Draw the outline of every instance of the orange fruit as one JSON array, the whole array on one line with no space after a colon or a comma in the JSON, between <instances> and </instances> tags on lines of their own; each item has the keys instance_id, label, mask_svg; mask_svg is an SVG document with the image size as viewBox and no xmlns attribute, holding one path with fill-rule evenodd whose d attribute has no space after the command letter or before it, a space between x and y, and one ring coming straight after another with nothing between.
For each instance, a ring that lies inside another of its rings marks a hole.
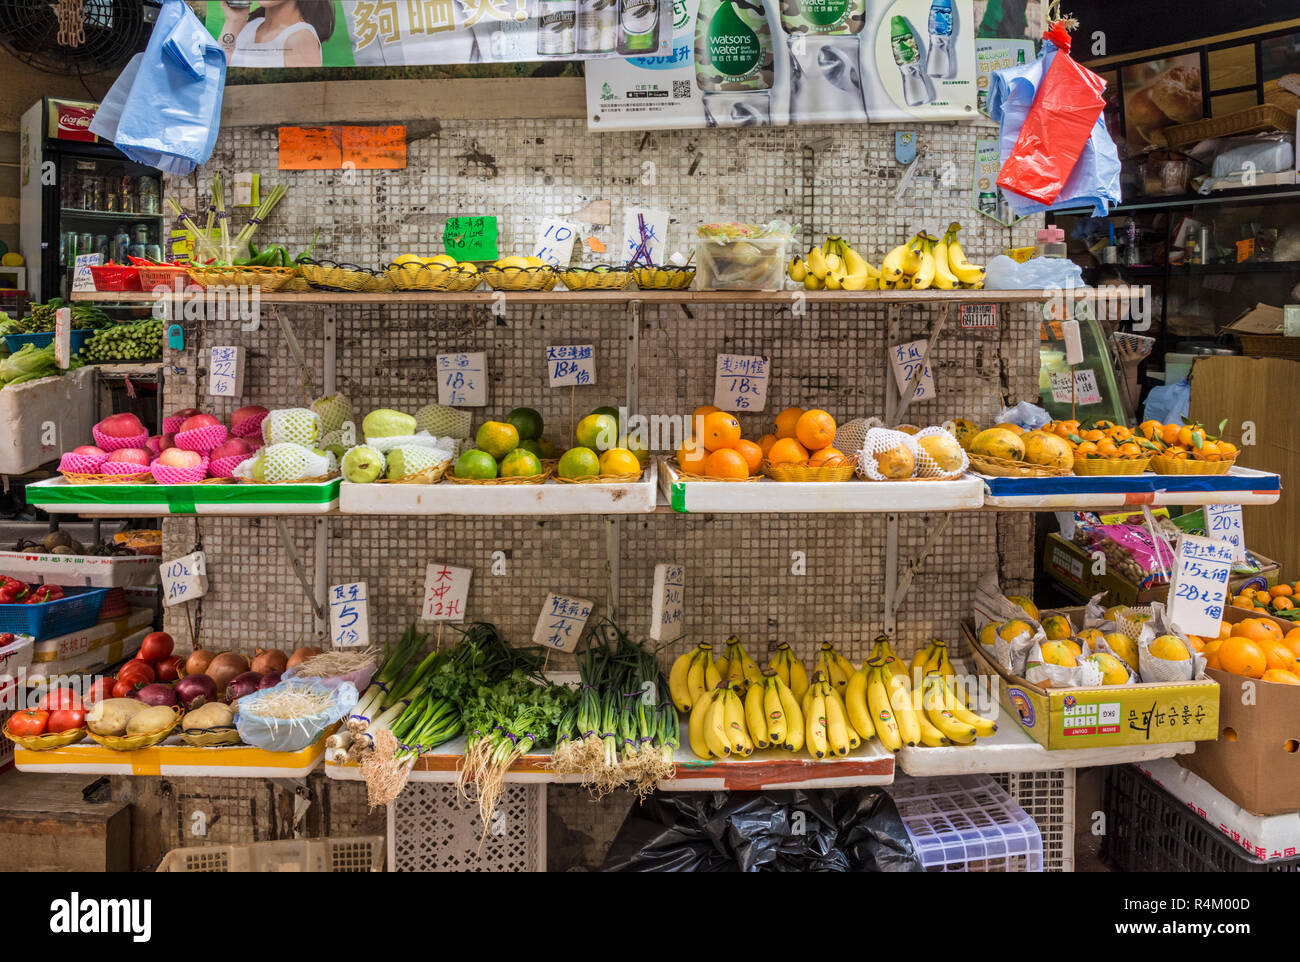
<instances>
[{"instance_id":1,"label":"orange fruit","mask_svg":"<svg viewBox=\"0 0 1300 962\"><path fill-rule=\"evenodd\" d=\"M1219 656L1217 650L1215 652L1206 654L1206 663L1207 667L1217 670L1222 670L1222 666L1219 660Z\"/></svg>"},{"instance_id":2,"label":"orange fruit","mask_svg":"<svg viewBox=\"0 0 1300 962\"><path fill-rule=\"evenodd\" d=\"M1141 450L1137 444L1130 441L1119 445L1118 450L1118 455L1123 458L1138 458L1141 454Z\"/></svg>"},{"instance_id":3,"label":"orange fruit","mask_svg":"<svg viewBox=\"0 0 1300 962\"><path fill-rule=\"evenodd\" d=\"M828 445L809 454L809 466L816 466L842 464L845 459L844 454L832 446Z\"/></svg>"},{"instance_id":4,"label":"orange fruit","mask_svg":"<svg viewBox=\"0 0 1300 962\"><path fill-rule=\"evenodd\" d=\"M1081 458L1088 458L1097 454L1097 449L1096 444L1090 441L1083 441L1076 446L1074 452L1076 457Z\"/></svg>"},{"instance_id":5,"label":"orange fruit","mask_svg":"<svg viewBox=\"0 0 1300 962\"><path fill-rule=\"evenodd\" d=\"M1275 669L1270 669L1265 671L1261 677L1263 681L1281 684L1300 685L1300 677L1288 671Z\"/></svg>"},{"instance_id":6,"label":"orange fruit","mask_svg":"<svg viewBox=\"0 0 1300 962\"><path fill-rule=\"evenodd\" d=\"M756 473L759 469L764 456L764 452L760 445L750 440L741 439L733 446L733 450L742 456L746 462L750 475Z\"/></svg>"},{"instance_id":7,"label":"orange fruit","mask_svg":"<svg viewBox=\"0 0 1300 962\"><path fill-rule=\"evenodd\" d=\"M1195 651L1204 653L1205 648L1205 642L1203 638L1193 635L1189 635L1188 639Z\"/></svg>"},{"instance_id":8,"label":"orange fruit","mask_svg":"<svg viewBox=\"0 0 1300 962\"><path fill-rule=\"evenodd\" d=\"M1272 621L1266 618L1259 618L1257 621L1262 629L1274 640L1281 640L1285 637L1282 629Z\"/></svg>"},{"instance_id":9,"label":"orange fruit","mask_svg":"<svg viewBox=\"0 0 1300 962\"><path fill-rule=\"evenodd\" d=\"M764 457L766 457L772 446L778 440L775 434L768 433L763 435L759 440L758 444Z\"/></svg>"},{"instance_id":10,"label":"orange fruit","mask_svg":"<svg viewBox=\"0 0 1300 962\"><path fill-rule=\"evenodd\" d=\"M693 439L689 439L679 448L676 454L677 460L683 472L690 474L700 475L705 473L706 461L708 457L708 452L699 442Z\"/></svg>"},{"instance_id":11,"label":"orange fruit","mask_svg":"<svg viewBox=\"0 0 1300 962\"><path fill-rule=\"evenodd\" d=\"M1141 423L1138 430L1142 435L1148 439L1153 438L1160 430L1162 426L1158 421L1152 420L1148 420Z\"/></svg>"},{"instance_id":12,"label":"orange fruit","mask_svg":"<svg viewBox=\"0 0 1300 962\"><path fill-rule=\"evenodd\" d=\"M1114 441L1109 438L1104 438L1096 443L1096 447L1097 453L1104 458L1114 458L1119 456L1118 448Z\"/></svg>"},{"instance_id":13,"label":"orange fruit","mask_svg":"<svg viewBox=\"0 0 1300 962\"><path fill-rule=\"evenodd\" d=\"M791 437L778 439L768 451L767 458L770 463L774 464L789 463L802 464L808 460L808 452L798 441Z\"/></svg>"},{"instance_id":14,"label":"orange fruit","mask_svg":"<svg viewBox=\"0 0 1300 962\"><path fill-rule=\"evenodd\" d=\"M739 453L729 448L719 448L709 455L706 462L705 473L708 477L724 479L728 478L741 479L749 477L749 469L745 458Z\"/></svg>"},{"instance_id":15,"label":"orange fruit","mask_svg":"<svg viewBox=\"0 0 1300 962\"><path fill-rule=\"evenodd\" d=\"M1237 453L1237 448L1232 442L1221 440L1217 442L1221 460L1230 460L1234 459Z\"/></svg>"},{"instance_id":16,"label":"orange fruit","mask_svg":"<svg viewBox=\"0 0 1300 962\"><path fill-rule=\"evenodd\" d=\"M1284 640L1291 644L1295 645L1300 644L1300 626L1291 629L1284 635Z\"/></svg>"},{"instance_id":17,"label":"orange fruit","mask_svg":"<svg viewBox=\"0 0 1300 962\"><path fill-rule=\"evenodd\" d=\"M1114 425L1109 431L1111 438L1121 442L1129 440L1134 436L1132 430L1124 425Z\"/></svg>"},{"instance_id":18,"label":"orange fruit","mask_svg":"<svg viewBox=\"0 0 1300 962\"><path fill-rule=\"evenodd\" d=\"M1267 590L1261 589L1254 590L1254 596L1257 603L1268 604L1271 600L1272 596Z\"/></svg>"},{"instance_id":19,"label":"orange fruit","mask_svg":"<svg viewBox=\"0 0 1300 962\"><path fill-rule=\"evenodd\" d=\"M1284 583L1272 586L1268 589L1271 596L1275 597L1282 596L1289 596L1293 595L1293 590L1290 585Z\"/></svg>"},{"instance_id":20,"label":"orange fruit","mask_svg":"<svg viewBox=\"0 0 1300 962\"><path fill-rule=\"evenodd\" d=\"M1216 639L1206 643L1202 652L1207 658L1213 655L1215 655L1225 639Z\"/></svg>"},{"instance_id":21,"label":"orange fruit","mask_svg":"<svg viewBox=\"0 0 1300 962\"><path fill-rule=\"evenodd\" d=\"M1287 643L1281 640L1262 643L1261 647L1265 655L1267 668L1293 672L1300 666L1295 654Z\"/></svg>"},{"instance_id":22,"label":"orange fruit","mask_svg":"<svg viewBox=\"0 0 1300 962\"><path fill-rule=\"evenodd\" d=\"M686 428L686 433L688 437L694 437L703 431L704 420L711 414L719 412L721 409L712 405L703 405L696 408L692 413L689 425Z\"/></svg>"},{"instance_id":23,"label":"orange fruit","mask_svg":"<svg viewBox=\"0 0 1300 962\"><path fill-rule=\"evenodd\" d=\"M805 412L802 408L792 407L779 412L775 420L775 434L778 439L796 438L796 426L799 419Z\"/></svg>"},{"instance_id":24,"label":"orange fruit","mask_svg":"<svg viewBox=\"0 0 1300 962\"><path fill-rule=\"evenodd\" d=\"M1161 426L1159 433L1162 441L1167 444L1173 444L1178 442L1181 425L1175 424L1166 424Z\"/></svg>"},{"instance_id":25,"label":"orange fruit","mask_svg":"<svg viewBox=\"0 0 1300 962\"><path fill-rule=\"evenodd\" d=\"M1225 621L1222 621L1220 627L1218 637L1220 639L1225 639L1231 636L1232 632L1232 625Z\"/></svg>"},{"instance_id":26,"label":"orange fruit","mask_svg":"<svg viewBox=\"0 0 1300 962\"><path fill-rule=\"evenodd\" d=\"M1085 441L1096 443L1105 439L1105 433L1096 429L1090 429L1081 433L1080 437Z\"/></svg>"},{"instance_id":27,"label":"orange fruit","mask_svg":"<svg viewBox=\"0 0 1300 962\"><path fill-rule=\"evenodd\" d=\"M1278 596L1272 600L1272 606L1274 610L1281 611L1289 610L1295 607L1293 602L1290 598L1283 596Z\"/></svg>"},{"instance_id":28,"label":"orange fruit","mask_svg":"<svg viewBox=\"0 0 1300 962\"><path fill-rule=\"evenodd\" d=\"M1201 448L1196 451L1196 457L1201 460L1210 461L1218 461L1220 457L1219 449L1217 443L1213 441L1207 440L1202 444Z\"/></svg>"},{"instance_id":29,"label":"orange fruit","mask_svg":"<svg viewBox=\"0 0 1300 962\"><path fill-rule=\"evenodd\" d=\"M836 431L836 423L830 414L822 410L814 409L804 412L798 419L795 426L795 436L801 445L811 451L816 451L829 446L833 443Z\"/></svg>"},{"instance_id":30,"label":"orange fruit","mask_svg":"<svg viewBox=\"0 0 1300 962\"><path fill-rule=\"evenodd\" d=\"M704 419L701 440L705 448L712 452L722 449L731 449L741 438L741 428L737 419L730 413L718 411L708 414Z\"/></svg>"},{"instance_id":31,"label":"orange fruit","mask_svg":"<svg viewBox=\"0 0 1300 962\"><path fill-rule=\"evenodd\" d=\"M1280 634L1275 635L1272 626L1260 619L1245 619L1234 626L1233 633L1234 637L1246 639L1260 643L1273 640L1280 640Z\"/></svg>"},{"instance_id":32,"label":"orange fruit","mask_svg":"<svg viewBox=\"0 0 1300 962\"><path fill-rule=\"evenodd\" d=\"M1223 670L1233 674L1257 678L1262 677L1267 665L1266 655L1258 643L1245 637L1231 637L1223 642L1214 654Z\"/></svg>"}]
</instances>

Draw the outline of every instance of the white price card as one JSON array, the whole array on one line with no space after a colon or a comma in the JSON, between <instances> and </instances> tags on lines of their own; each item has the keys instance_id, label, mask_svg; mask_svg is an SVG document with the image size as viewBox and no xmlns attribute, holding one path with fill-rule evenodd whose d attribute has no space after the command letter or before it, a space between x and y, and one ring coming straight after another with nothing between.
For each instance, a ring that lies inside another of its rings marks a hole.
<instances>
[{"instance_id":1,"label":"white price card","mask_svg":"<svg viewBox=\"0 0 1300 962\"><path fill-rule=\"evenodd\" d=\"M367 582L359 582L330 586L329 591L329 625L332 645L337 648L368 647L370 642L368 624L368 601Z\"/></svg>"},{"instance_id":2,"label":"white price card","mask_svg":"<svg viewBox=\"0 0 1300 962\"><path fill-rule=\"evenodd\" d=\"M206 575L206 561L204 552L198 551L160 565L160 579L164 605L169 607L198 599L207 594L208 582Z\"/></svg>"},{"instance_id":3,"label":"white price card","mask_svg":"<svg viewBox=\"0 0 1300 962\"><path fill-rule=\"evenodd\" d=\"M1241 506L1237 504L1206 504L1204 508L1207 536L1227 541L1234 546L1234 563L1246 561L1244 533Z\"/></svg>"},{"instance_id":4,"label":"white price card","mask_svg":"<svg viewBox=\"0 0 1300 962\"><path fill-rule=\"evenodd\" d=\"M912 399L919 401L935 397L935 386L929 365L923 363L927 341L922 339L895 346L889 349L890 360L901 398L905 393L909 382L920 368L920 373Z\"/></svg>"},{"instance_id":5,"label":"white price card","mask_svg":"<svg viewBox=\"0 0 1300 962\"><path fill-rule=\"evenodd\" d=\"M96 290L93 276L89 268L93 266L98 266L102 264L102 255L98 253L91 254L80 254L75 256L73 281L71 291L76 292L92 292Z\"/></svg>"},{"instance_id":6,"label":"white price card","mask_svg":"<svg viewBox=\"0 0 1300 962\"><path fill-rule=\"evenodd\" d=\"M440 563L431 563L426 567L425 590L421 621L446 621L461 622L465 620L466 604L472 569L456 567Z\"/></svg>"},{"instance_id":7,"label":"white price card","mask_svg":"<svg viewBox=\"0 0 1300 962\"><path fill-rule=\"evenodd\" d=\"M996 329L998 325L997 304L964 304L959 307L959 326L963 329Z\"/></svg>"},{"instance_id":8,"label":"white price card","mask_svg":"<svg viewBox=\"0 0 1300 962\"><path fill-rule=\"evenodd\" d=\"M546 219L541 225L534 244L533 255L553 266L565 268L569 266L575 241L578 235L578 225L569 222L553 219Z\"/></svg>"},{"instance_id":9,"label":"white price card","mask_svg":"<svg viewBox=\"0 0 1300 962\"><path fill-rule=\"evenodd\" d=\"M581 345L556 345L547 347L547 366L549 386L553 387L568 386L587 386L596 384L596 375L593 344L583 344Z\"/></svg>"},{"instance_id":10,"label":"white price card","mask_svg":"<svg viewBox=\"0 0 1300 962\"><path fill-rule=\"evenodd\" d=\"M72 317L70 308L61 308L56 311L54 341L56 366L61 369L67 369L70 364L71 356L71 348L70 344Z\"/></svg>"},{"instance_id":11,"label":"white price card","mask_svg":"<svg viewBox=\"0 0 1300 962\"><path fill-rule=\"evenodd\" d=\"M212 346L210 350L209 379L208 393L212 396L237 398L243 395L245 349L241 346Z\"/></svg>"},{"instance_id":12,"label":"white price card","mask_svg":"<svg viewBox=\"0 0 1300 962\"><path fill-rule=\"evenodd\" d=\"M761 411L765 408L770 370L770 360L767 356L719 354L716 361L714 405L724 411Z\"/></svg>"},{"instance_id":13,"label":"white price card","mask_svg":"<svg viewBox=\"0 0 1300 962\"><path fill-rule=\"evenodd\" d=\"M1178 539L1175 550L1174 574L1170 584L1168 618L1171 625L1184 634L1217 637L1224 612L1234 550L1231 544L1217 539L1183 534Z\"/></svg>"},{"instance_id":14,"label":"white price card","mask_svg":"<svg viewBox=\"0 0 1300 962\"><path fill-rule=\"evenodd\" d=\"M624 210L624 244L620 263L636 260L638 263L660 265L666 248L666 240L670 214L662 210L631 207Z\"/></svg>"},{"instance_id":15,"label":"white price card","mask_svg":"<svg viewBox=\"0 0 1300 962\"><path fill-rule=\"evenodd\" d=\"M437 354L439 404L446 406L485 406L487 402L486 352L469 352L471 353Z\"/></svg>"},{"instance_id":16,"label":"white price card","mask_svg":"<svg viewBox=\"0 0 1300 962\"><path fill-rule=\"evenodd\" d=\"M1073 382L1070 372L1051 372L1049 376L1053 400L1057 403L1074 403L1080 405L1100 404L1102 400L1094 372L1090 369L1073 371Z\"/></svg>"},{"instance_id":17,"label":"white price card","mask_svg":"<svg viewBox=\"0 0 1300 962\"><path fill-rule=\"evenodd\" d=\"M684 566L679 564L658 564L655 568L650 637L655 641L670 642L682 637L684 630Z\"/></svg>"},{"instance_id":18,"label":"white price card","mask_svg":"<svg viewBox=\"0 0 1300 962\"><path fill-rule=\"evenodd\" d=\"M558 650L570 652L575 650L586 622L594 607L592 601L549 593L540 613L533 635L534 643Z\"/></svg>"}]
</instances>

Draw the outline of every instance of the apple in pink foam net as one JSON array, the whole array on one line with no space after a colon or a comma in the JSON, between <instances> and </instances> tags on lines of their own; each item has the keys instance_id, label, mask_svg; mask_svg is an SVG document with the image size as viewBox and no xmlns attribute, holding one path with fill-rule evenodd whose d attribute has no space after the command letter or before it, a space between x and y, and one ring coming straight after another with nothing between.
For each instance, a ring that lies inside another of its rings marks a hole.
<instances>
[{"instance_id":1,"label":"apple in pink foam net","mask_svg":"<svg viewBox=\"0 0 1300 962\"><path fill-rule=\"evenodd\" d=\"M109 416L98 423L97 427L101 434L112 437L126 438L135 437L146 433L144 426L138 417L129 413L122 413Z\"/></svg>"},{"instance_id":2,"label":"apple in pink foam net","mask_svg":"<svg viewBox=\"0 0 1300 962\"><path fill-rule=\"evenodd\" d=\"M145 467L149 466L151 455L147 450L142 448L123 448L110 453L107 460L111 462L117 462L137 464Z\"/></svg>"},{"instance_id":3,"label":"apple in pink foam net","mask_svg":"<svg viewBox=\"0 0 1300 962\"><path fill-rule=\"evenodd\" d=\"M92 445L82 445L75 448L73 453L84 456L91 457L101 457L105 456L106 452L98 446Z\"/></svg>"},{"instance_id":4,"label":"apple in pink foam net","mask_svg":"<svg viewBox=\"0 0 1300 962\"><path fill-rule=\"evenodd\" d=\"M177 433L183 433L188 431L197 430L208 427L221 425L219 419L212 415L199 413L186 418L179 427Z\"/></svg>"},{"instance_id":5,"label":"apple in pink foam net","mask_svg":"<svg viewBox=\"0 0 1300 962\"><path fill-rule=\"evenodd\" d=\"M173 413L170 417L185 419L201 413L197 408L186 408Z\"/></svg>"},{"instance_id":6,"label":"apple in pink foam net","mask_svg":"<svg viewBox=\"0 0 1300 962\"><path fill-rule=\"evenodd\" d=\"M245 440L238 438L232 438L211 451L209 455L211 461L216 461L222 458L235 456L244 457L251 454L255 448Z\"/></svg>"},{"instance_id":7,"label":"apple in pink foam net","mask_svg":"<svg viewBox=\"0 0 1300 962\"><path fill-rule=\"evenodd\" d=\"M239 408L232 413L231 418L231 425L232 429L238 429L243 421L253 419L264 417L269 413L269 409L263 406L257 405L252 405Z\"/></svg>"},{"instance_id":8,"label":"apple in pink foam net","mask_svg":"<svg viewBox=\"0 0 1300 962\"><path fill-rule=\"evenodd\" d=\"M203 458L199 453L178 448L168 448L161 453L156 461L160 464L176 468L191 468L198 467L202 462Z\"/></svg>"}]
</instances>

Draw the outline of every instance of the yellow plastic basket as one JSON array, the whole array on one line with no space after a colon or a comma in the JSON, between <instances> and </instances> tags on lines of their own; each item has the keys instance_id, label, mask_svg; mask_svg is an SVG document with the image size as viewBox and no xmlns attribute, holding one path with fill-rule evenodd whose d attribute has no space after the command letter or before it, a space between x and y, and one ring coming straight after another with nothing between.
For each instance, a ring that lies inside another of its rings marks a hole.
<instances>
[{"instance_id":1,"label":"yellow plastic basket","mask_svg":"<svg viewBox=\"0 0 1300 962\"><path fill-rule=\"evenodd\" d=\"M1074 474L1081 476L1102 476L1135 475L1140 474L1146 471L1151 459L1147 458L1082 458L1074 460Z\"/></svg>"}]
</instances>

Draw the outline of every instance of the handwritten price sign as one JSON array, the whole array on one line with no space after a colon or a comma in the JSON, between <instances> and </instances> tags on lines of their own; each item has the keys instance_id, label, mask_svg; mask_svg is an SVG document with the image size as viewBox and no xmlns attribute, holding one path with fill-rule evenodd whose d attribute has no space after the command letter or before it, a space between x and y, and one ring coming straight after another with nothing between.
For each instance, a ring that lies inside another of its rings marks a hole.
<instances>
[{"instance_id":1,"label":"handwritten price sign","mask_svg":"<svg viewBox=\"0 0 1300 962\"><path fill-rule=\"evenodd\" d=\"M445 226L443 238L445 253L454 257L459 261L495 260L498 256L498 222L495 216L450 217Z\"/></svg>"},{"instance_id":2,"label":"handwritten price sign","mask_svg":"<svg viewBox=\"0 0 1300 962\"><path fill-rule=\"evenodd\" d=\"M907 385L916 374L917 370L921 370L912 399L918 401L935 397L935 386L930 368L923 361L927 340L917 340L890 348L890 360L901 397L906 393Z\"/></svg>"},{"instance_id":3,"label":"handwritten price sign","mask_svg":"<svg viewBox=\"0 0 1300 962\"><path fill-rule=\"evenodd\" d=\"M1226 541L1233 545L1234 550L1233 563L1246 561L1244 534L1241 508L1240 504L1209 504L1204 507L1207 535L1211 538L1215 538Z\"/></svg>"},{"instance_id":4,"label":"handwritten price sign","mask_svg":"<svg viewBox=\"0 0 1300 962\"><path fill-rule=\"evenodd\" d=\"M1070 372L1053 372L1049 374L1053 400L1057 403L1075 403L1081 405L1101 404L1102 399L1095 374L1091 369L1074 371L1072 382Z\"/></svg>"},{"instance_id":5,"label":"handwritten price sign","mask_svg":"<svg viewBox=\"0 0 1300 962\"><path fill-rule=\"evenodd\" d=\"M223 397L240 397L243 393L245 349L241 346L213 346L210 350L209 379L208 393L212 396Z\"/></svg>"},{"instance_id":6,"label":"handwritten price sign","mask_svg":"<svg viewBox=\"0 0 1300 962\"><path fill-rule=\"evenodd\" d=\"M765 408L770 370L770 359L766 356L719 354L716 361L714 405L724 411L761 411Z\"/></svg>"},{"instance_id":7,"label":"handwritten price sign","mask_svg":"<svg viewBox=\"0 0 1300 962\"><path fill-rule=\"evenodd\" d=\"M486 352L470 352L472 353L438 354L437 359L439 403L446 406L486 406L487 400Z\"/></svg>"},{"instance_id":8,"label":"handwritten price sign","mask_svg":"<svg viewBox=\"0 0 1300 962\"><path fill-rule=\"evenodd\" d=\"M1233 546L1226 541L1183 534L1179 537L1175 552L1174 575L1169 588L1169 622L1184 633L1217 637L1223 615L1234 552Z\"/></svg>"},{"instance_id":9,"label":"handwritten price sign","mask_svg":"<svg viewBox=\"0 0 1300 962\"><path fill-rule=\"evenodd\" d=\"M425 621L442 621L463 622L465 618L466 602L472 570L433 562L426 567L425 592L421 618Z\"/></svg>"},{"instance_id":10,"label":"handwritten price sign","mask_svg":"<svg viewBox=\"0 0 1300 962\"><path fill-rule=\"evenodd\" d=\"M568 597L550 593L543 607L535 628L533 638L534 643L570 653L575 650L585 624L593 609L593 602L583 599Z\"/></svg>"},{"instance_id":11,"label":"handwritten price sign","mask_svg":"<svg viewBox=\"0 0 1300 962\"><path fill-rule=\"evenodd\" d=\"M684 632L684 566L677 564L657 564L655 570L650 636L654 641L669 642L680 638Z\"/></svg>"},{"instance_id":12,"label":"handwritten price sign","mask_svg":"<svg viewBox=\"0 0 1300 962\"><path fill-rule=\"evenodd\" d=\"M206 594L208 587L206 572L206 561L204 552L200 551L159 565L164 605L168 607L198 599Z\"/></svg>"},{"instance_id":13,"label":"handwritten price sign","mask_svg":"<svg viewBox=\"0 0 1300 962\"><path fill-rule=\"evenodd\" d=\"M538 232L532 255L553 266L567 267L571 261L573 247L578 234L578 226L564 221L546 219Z\"/></svg>"},{"instance_id":14,"label":"handwritten price sign","mask_svg":"<svg viewBox=\"0 0 1300 962\"><path fill-rule=\"evenodd\" d=\"M547 364L549 383L550 387L571 386L587 386L596 384L596 377L593 345L560 345L547 347Z\"/></svg>"},{"instance_id":15,"label":"handwritten price sign","mask_svg":"<svg viewBox=\"0 0 1300 962\"><path fill-rule=\"evenodd\" d=\"M367 583L357 582L332 586L329 590L329 618L331 639L334 647L365 647L369 646Z\"/></svg>"}]
</instances>

